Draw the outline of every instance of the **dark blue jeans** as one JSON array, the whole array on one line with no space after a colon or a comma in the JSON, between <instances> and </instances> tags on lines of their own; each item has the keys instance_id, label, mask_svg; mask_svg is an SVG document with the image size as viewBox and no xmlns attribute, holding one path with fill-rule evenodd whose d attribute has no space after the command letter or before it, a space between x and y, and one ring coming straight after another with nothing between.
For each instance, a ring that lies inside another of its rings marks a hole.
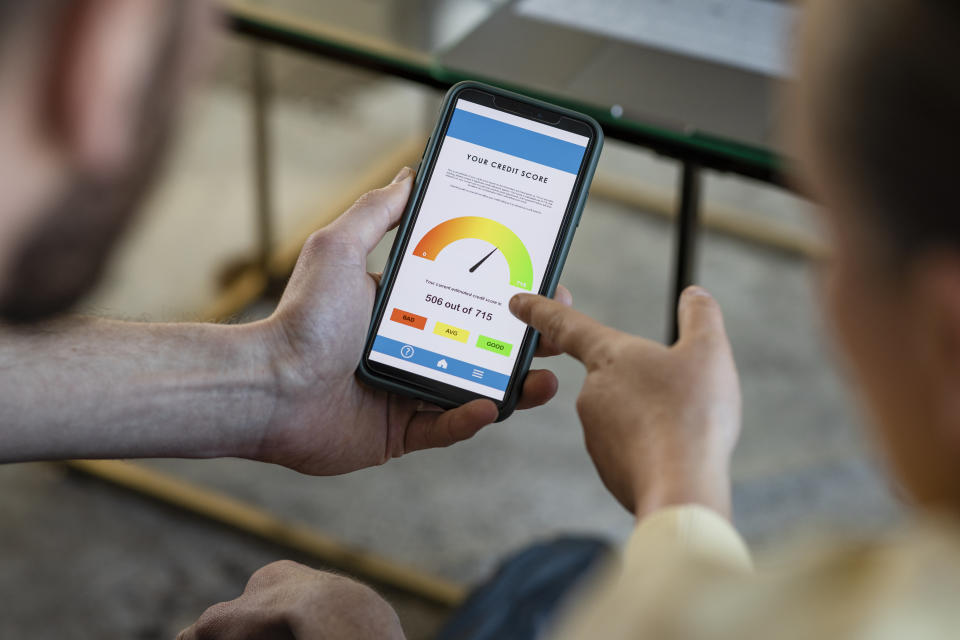
<instances>
[{"instance_id":1,"label":"dark blue jeans","mask_svg":"<svg viewBox=\"0 0 960 640\"><path fill-rule=\"evenodd\" d=\"M437 640L534 640L539 637L562 605L565 597L609 552L610 547L606 542L592 538L563 538L537 544L511 556L502 563L492 578L473 591L467 600L454 614L437 636Z\"/></svg>"}]
</instances>

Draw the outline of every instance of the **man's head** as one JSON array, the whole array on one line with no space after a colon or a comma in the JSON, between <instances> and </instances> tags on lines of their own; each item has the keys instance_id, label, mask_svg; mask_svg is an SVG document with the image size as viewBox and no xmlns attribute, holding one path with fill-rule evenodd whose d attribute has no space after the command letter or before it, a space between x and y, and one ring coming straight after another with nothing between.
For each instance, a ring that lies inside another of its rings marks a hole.
<instances>
[{"instance_id":1,"label":"man's head","mask_svg":"<svg viewBox=\"0 0 960 640\"><path fill-rule=\"evenodd\" d=\"M793 138L803 180L823 206L834 249L827 270L826 300L830 319L877 425L881 443L900 481L919 502L960 507L960 208L956 199L960 166L954 153L960 148L960 9L956 0L810 0L801 41L800 80L794 103Z\"/></svg>"},{"instance_id":2,"label":"man's head","mask_svg":"<svg viewBox=\"0 0 960 640\"><path fill-rule=\"evenodd\" d=\"M36 320L67 308L95 284L111 248L138 206L162 157L177 106L210 21L207 2L190 0L0 0L0 185L0 316L9 321Z\"/></svg>"}]
</instances>

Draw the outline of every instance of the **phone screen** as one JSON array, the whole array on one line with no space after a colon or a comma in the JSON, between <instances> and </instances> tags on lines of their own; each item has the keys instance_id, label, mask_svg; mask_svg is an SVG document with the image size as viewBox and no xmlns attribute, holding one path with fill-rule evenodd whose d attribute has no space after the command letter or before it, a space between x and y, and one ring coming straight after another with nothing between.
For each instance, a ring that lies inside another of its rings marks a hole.
<instances>
[{"instance_id":1,"label":"phone screen","mask_svg":"<svg viewBox=\"0 0 960 640\"><path fill-rule=\"evenodd\" d=\"M567 211L590 138L558 127L460 98L452 112L409 236L369 354L369 360L498 400L503 400L527 327L508 312L509 299L518 292L539 292Z\"/></svg>"}]
</instances>

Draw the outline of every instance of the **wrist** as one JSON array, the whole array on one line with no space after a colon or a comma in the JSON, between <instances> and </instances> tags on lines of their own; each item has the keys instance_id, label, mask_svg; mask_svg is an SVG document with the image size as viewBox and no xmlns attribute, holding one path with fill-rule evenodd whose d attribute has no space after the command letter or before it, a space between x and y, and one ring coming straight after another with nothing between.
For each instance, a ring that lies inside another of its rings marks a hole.
<instances>
[{"instance_id":1,"label":"wrist","mask_svg":"<svg viewBox=\"0 0 960 640\"><path fill-rule=\"evenodd\" d=\"M220 405L230 407L223 415L222 428L224 432L223 448L212 457L256 458L268 431L271 420L276 410L279 386L275 358L276 349L270 328L259 322L239 325L205 325L213 334L212 341L218 345L214 351L218 358L215 368L217 381L214 385L217 394L227 401Z\"/></svg>"},{"instance_id":2,"label":"wrist","mask_svg":"<svg viewBox=\"0 0 960 640\"><path fill-rule=\"evenodd\" d=\"M255 431L258 435L253 449L244 453L243 457L290 466L289 459L299 453L286 434L291 423L298 421L297 407L305 395L313 397L320 393L321 379L305 367L302 357L291 340L283 319L277 313L266 319L240 327L248 332L245 340L250 346L261 373L264 389L268 390L264 398L263 411L257 411L258 421Z\"/></svg>"},{"instance_id":3,"label":"wrist","mask_svg":"<svg viewBox=\"0 0 960 640\"><path fill-rule=\"evenodd\" d=\"M724 465L718 465L712 468L698 467L690 473L683 465L675 466L669 473L663 473L652 479L645 478L634 483L634 514L638 522L654 512L668 507L694 504L707 507L727 519L731 519L731 486L728 468Z\"/></svg>"}]
</instances>

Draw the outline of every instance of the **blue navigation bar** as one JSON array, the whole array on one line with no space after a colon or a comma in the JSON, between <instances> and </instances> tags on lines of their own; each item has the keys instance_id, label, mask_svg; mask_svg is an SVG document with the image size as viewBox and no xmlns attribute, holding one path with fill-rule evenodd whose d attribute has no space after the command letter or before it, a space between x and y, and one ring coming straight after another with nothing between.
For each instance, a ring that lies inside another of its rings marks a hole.
<instances>
[{"instance_id":1,"label":"blue navigation bar","mask_svg":"<svg viewBox=\"0 0 960 640\"><path fill-rule=\"evenodd\" d=\"M447 131L447 136L505 153L573 174L578 172L586 147L460 109L455 109Z\"/></svg>"},{"instance_id":2,"label":"blue navigation bar","mask_svg":"<svg viewBox=\"0 0 960 640\"><path fill-rule=\"evenodd\" d=\"M509 380L509 376L415 346L378 335L373 344L372 351L408 361L430 369L443 372L453 376L468 380L502 391L506 390Z\"/></svg>"}]
</instances>

